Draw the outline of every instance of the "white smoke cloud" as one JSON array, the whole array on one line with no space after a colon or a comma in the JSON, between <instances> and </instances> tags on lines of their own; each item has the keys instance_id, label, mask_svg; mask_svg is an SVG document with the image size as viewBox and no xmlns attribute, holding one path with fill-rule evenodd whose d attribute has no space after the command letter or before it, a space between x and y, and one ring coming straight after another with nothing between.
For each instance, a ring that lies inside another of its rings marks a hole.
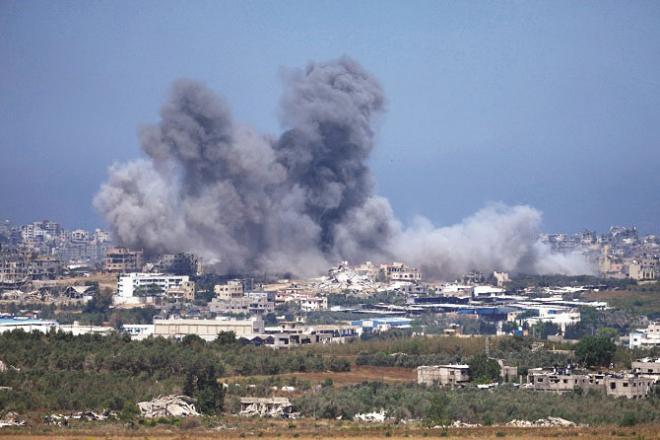
<instances>
[{"instance_id":1,"label":"white smoke cloud","mask_svg":"<svg viewBox=\"0 0 660 440\"><path fill-rule=\"evenodd\" d=\"M490 205L455 226L436 228L425 218L417 218L412 226L404 227L396 218L387 199L374 194L372 176L366 162L374 145L373 119L384 110L385 97L377 80L351 59L344 57L334 61L310 64L304 69L291 71L285 78L285 90L281 105L281 119L285 130L279 138L262 135L247 126L236 123L223 100L199 82L184 80L175 83L169 100L162 106L160 123L140 129L141 147L148 158L110 167L109 178L94 199L94 205L105 216L118 243L155 253L192 251L225 272L292 272L300 275L319 274L341 259L350 261L400 259L422 267L428 273L445 276L459 275L466 272L499 270L533 273L590 273L590 267L579 254L557 254L538 241L541 213L527 206Z\"/></svg>"}]
</instances>

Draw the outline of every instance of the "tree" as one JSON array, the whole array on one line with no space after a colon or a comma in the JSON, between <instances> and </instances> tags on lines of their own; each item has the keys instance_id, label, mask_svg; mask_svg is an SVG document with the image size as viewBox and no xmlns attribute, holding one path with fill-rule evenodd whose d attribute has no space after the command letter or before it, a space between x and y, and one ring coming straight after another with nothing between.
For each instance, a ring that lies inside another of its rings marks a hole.
<instances>
[{"instance_id":1,"label":"tree","mask_svg":"<svg viewBox=\"0 0 660 440\"><path fill-rule=\"evenodd\" d=\"M223 410L224 402L224 391L218 382L215 368L212 364L206 365L201 365L197 364L190 367L186 374L183 390L184 394L195 399L197 409L204 414L217 414Z\"/></svg>"},{"instance_id":2,"label":"tree","mask_svg":"<svg viewBox=\"0 0 660 440\"><path fill-rule=\"evenodd\" d=\"M484 382L497 381L500 377L500 367L497 361L488 357L485 353L481 353L472 357L469 363L472 379L478 382Z\"/></svg>"},{"instance_id":3,"label":"tree","mask_svg":"<svg viewBox=\"0 0 660 440\"><path fill-rule=\"evenodd\" d=\"M588 336L583 338L576 346L575 352L578 362L588 366L609 366L613 359L616 351L616 346L612 340L608 337L603 335L598 336Z\"/></svg>"}]
</instances>

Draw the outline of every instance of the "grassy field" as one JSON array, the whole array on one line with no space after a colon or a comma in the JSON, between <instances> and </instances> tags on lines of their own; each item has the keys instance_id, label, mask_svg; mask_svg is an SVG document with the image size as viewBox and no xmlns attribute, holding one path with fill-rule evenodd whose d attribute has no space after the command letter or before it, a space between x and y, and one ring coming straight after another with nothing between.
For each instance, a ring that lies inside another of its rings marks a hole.
<instances>
[{"instance_id":1,"label":"grassy field","mask_svg":"<svg viewBox=\"0 0 660 440\"><path fill-rule=\"evenodd\" d=\"M652 288L645 289L641 287L629 290L622 290L595 292L591 292L584 295L585 298L591 300L606 301L610 306L638 314L647 315L660 315L660 289Z\"/></svg>"},{"instance_id":2,"label":"grassy field","mask_svg":"<svg viewBox=\"0 0 660 440\"><path fill-rule=\"evenodd\" d=\"M350 372L308 372L302 373L298 372L267 376L237 376L222 378L221 381L228 383L249 383L253 381L260 381L270 378L278 377L283 379L296 377L295 378L307 381L313 384L322 382L327 379L331 379L335 385L340 386L352 385L361 383L365 381L380 381L386 383L404 383L416 381L416 369L390 367L362 366L353 366Z\"/></svg>"}]
</instances>

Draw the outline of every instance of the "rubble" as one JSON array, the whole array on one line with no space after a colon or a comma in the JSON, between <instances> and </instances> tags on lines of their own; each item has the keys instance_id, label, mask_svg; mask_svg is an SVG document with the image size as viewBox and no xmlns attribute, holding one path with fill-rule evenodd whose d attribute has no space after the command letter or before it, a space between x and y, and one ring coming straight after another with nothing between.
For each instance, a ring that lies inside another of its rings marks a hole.
<instances>
[{"instance_id":1,"label":"rubble","mask_svg":"<svg viewBox=\"0 0 660 440\"><path fill-rule=\"evenodd\" d=\"M483 426L480 424L472 424L467 422L459 421L461 420L456 420L451 423L452 424L446 425L436 425L431 428L436 429L458 428L475 428Z\"/></svg>"},{"instance_id":2,"label":"rubble","mask_svg":"<svg viewBox=\"0 0 660 440\"><path fill-rule=\"evenodd\" d=\"M113 411L106 410L100 413L92 411L85 411L77 412L65 415L66 414L52 414L44 417L44 422L48 424L60 426L67 426L71 420L88 421L102 421L110 419L117 419L117 414Z\"/></svg>"},{"instance_id":3,"label":"rubble","mask_svg":"<svg viewBox=\"0 0 660 440\"><path fill-rule=\"evenodd\" d=\"M379 410L381 411L361 414L356 414L354 417L355 420L366 422L372 422L381 423L386 420L386 414L384 409Z\"/></svg>"},{"instance_id":4,"label":"rubble","mask_svg":"<svg viewBox=\"0 0 660 440\"><path fill-rule=\"evenodd\" d=\"M342 263L337 267L329 270L328 276L320 278L320 281L314 286L319 290L323 292L333 292L340 293L345 291L362 292L366 293L375 292L380 284L367 275L358 273L355 269L351 268L347 263Z\"/></svg>"},{"instance_id":5,"label":"rubble","mask_svg":"<svg viewBox=\"0 0 660 440\"><path fill-rule=\"evenodd\" d=\"M565 419L558 417L547 417L535 421L523 420L519 420L515 419L510 421L504 426L517 427L574 427L577 425L575 423Z\"/></svg>"},{"instance_id":6,"label":"rubble","mask_svg":"<svg viewBox=\"0 0 660 440\"><path fill-rule=\"evenodd\" d=\"M239 415L246 416L271 417L282 418L295 418L299 415L293 411L293 406L288 398L284 397L271 397L267 398L245 397L240 400L241 409Z\"/></svg>"},{"instance_id":7,"label":"rubble","mask_svg":"<svg viewBox=\"0 0 660 440\"><path fill-rule=\"evenodd\" d=\"M142 416L146 418L171 417L181 417L200 416L193 403L195 400L187 396L179 395L169 395L167 396L160 396L155 398L150 401L138 402L138 407Z\"/></svg>"},{"instance_id":8,"label":"rubble","mask_svg":"<svg viewBox=\"0 0 660 440\"><path fill-rule=\"evenodd\" d=\"M20 419L18 414L14 412L7 412L1 420L0 418L0 428L15 426L23 426L26 424L25 420Z\"/></svg>"}]
</instances>

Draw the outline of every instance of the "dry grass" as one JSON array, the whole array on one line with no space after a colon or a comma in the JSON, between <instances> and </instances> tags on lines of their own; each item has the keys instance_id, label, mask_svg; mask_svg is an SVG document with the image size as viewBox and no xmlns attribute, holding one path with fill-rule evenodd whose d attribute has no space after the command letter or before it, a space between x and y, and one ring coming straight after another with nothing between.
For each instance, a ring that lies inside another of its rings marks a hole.
<instances>
[{"instance_id":1,"label":"dry grass","mask_svg":"<svg viewBox=\"0 0 660 440\"><path fill-rule=\"evenodd\" d=\"M357 438L367 440L394 438L423 439L445 437L449 438L480 439L510 438L524 440L578 438L582 440L611 439L632 439L641 440L660 439L660 426L640 426L628 428L613 427L591 428L511 428L497 427L450 429L409 429L404 427L332 426L321 424L298 426L297 420L294 428L278 423L263 422L259 425L237 429L204 430L200 429L185 431L174 428L170 430L160 429L127 431L123 429L70 431L62 430L38 434L14 432L0 435L0 439L40 440L53 439L63 440L120 439L130 440L139 439L149 440L190 439L231 439L248 438L277 439L281 440L294 439Z\"/></svg>"},{"instance_id":2,"label":"dry grass","mask_svg":"<svg viewBox=\"0 0 660 440\"><path fill-rule=\"evenodd\" d=\"M313 383L319 383L327 379L331 379L336 386L360 384L365 381L380 381L386 383L404 383L416 381L416 370L412 369L393 367L359 366L353 366L350 372L307 372L303 373L299 372L282 374L269 376L233 376L220 379L222 382L231 383L239 382L242 383L258 382L266 379L275 377L284 378L291 378L293 377Z\"/></svg>"}]
</instances>

